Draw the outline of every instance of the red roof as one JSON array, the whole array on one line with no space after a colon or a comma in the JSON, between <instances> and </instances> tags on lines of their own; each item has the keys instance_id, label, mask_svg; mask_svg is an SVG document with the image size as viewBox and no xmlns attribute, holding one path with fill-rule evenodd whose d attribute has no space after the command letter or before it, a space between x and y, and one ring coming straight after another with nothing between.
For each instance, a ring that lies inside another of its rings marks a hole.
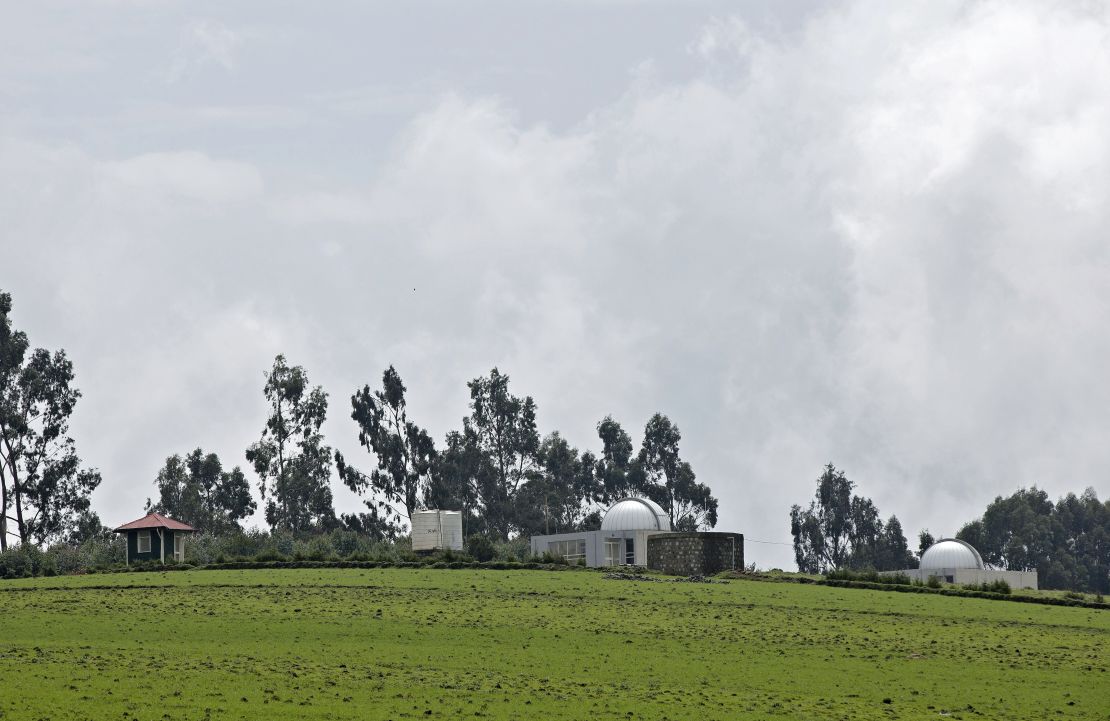
<instances>
[{"instance_id":1,"label":"red roof","mask_svg":"<svg viewBox=\"0 0 1110 721\"><path fill-rule=\"evenodd\" d=\"M153 528L163 528L175 530L195 532L197 530L184 523L169 518L160 514L152 512L140 519L125 524L115 529L115 532L119 532L138 529Z\"/></svg>"}]
</instances>

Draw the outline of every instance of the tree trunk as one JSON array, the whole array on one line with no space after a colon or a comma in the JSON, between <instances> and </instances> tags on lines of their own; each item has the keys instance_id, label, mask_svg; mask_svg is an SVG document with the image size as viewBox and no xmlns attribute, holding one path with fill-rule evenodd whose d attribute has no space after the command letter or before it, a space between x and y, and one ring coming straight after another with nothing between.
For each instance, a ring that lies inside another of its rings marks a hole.
<instances>
[{"instance_id":1,"label":"tree trunk","mask_svg":"<svg viewBox=\"0 0 1110 721\"><path fill-rule=\"evenodd\" d=\"M8 467L12 477L12 488L13 498L16 515L17 529L21 544L25 544L27 540L27 532L26 525L23 518L22 501L22 493L17 470L13 458L12 446L10 440L4 441L8 451L7 455Z\"/></svg>"},{"instance_id":2,"label":"tree trunk","mask_svg":"<svg viewBox=\"0 0 1110 721\"><path fill-rule=\"evenodd\" d=\"M27 544L27 529L23 518L21 486L17 478L13 478L14 506L15 506L17 527L21 545Z\"/></svg>"},{"instance_id":3,"label":"tree trunk","mask_svg":"<svg viewBox=\"0 0 1110 721\"><path fill-rule=\"evenodd\" d=\"M7 481L2 462L0 464L0 553L7 551L7 508L8 504L7 493Z\"/></svg>"}]
</instances>

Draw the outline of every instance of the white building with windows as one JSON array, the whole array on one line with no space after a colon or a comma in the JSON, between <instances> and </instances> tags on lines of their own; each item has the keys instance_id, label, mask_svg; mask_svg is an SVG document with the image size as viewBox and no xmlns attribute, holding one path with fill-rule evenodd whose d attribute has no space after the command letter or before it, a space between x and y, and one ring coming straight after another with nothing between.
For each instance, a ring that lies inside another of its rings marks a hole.
<instances>
[{"instance_id":1,"label":"white building with windows","mask_svg":"<svg viewBox=\"0 0 1110 721\"><path fill-rule=\"evenodd\" d=\"M580 559L584 559L586 565L592 567L626 565L647 566L647 538L654 534L672 531L668 514L657 504L646 498L628 497L618 501L607 510L603 517L600 530L536 536L531 538L531 554L538 556L548 553L554 556L560 556L572 564L580 563Z\"/></svg>"}]
</instances>

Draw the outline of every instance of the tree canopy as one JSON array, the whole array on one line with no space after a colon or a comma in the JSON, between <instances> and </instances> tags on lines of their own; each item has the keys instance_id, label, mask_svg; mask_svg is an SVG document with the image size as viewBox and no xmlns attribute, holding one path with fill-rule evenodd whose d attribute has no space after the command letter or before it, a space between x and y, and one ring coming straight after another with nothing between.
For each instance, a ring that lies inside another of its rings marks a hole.
<instances>
[{"instance_id":1,"label":"tree canopy","mask_svg":"<svg viewBox=\"0 0 1110 721\"><path fill-rule=\"evenodd\" d=\"M1022 489L1007 497L996 497L980 518L964 525L956 536L976 547L987 564L999 568L1038 572L1038 582L1041 587L1110 593L1110 501L1100 502L1093 488L1089 488L1080 496L1070 493L1054 504L1045 492L1035 487Z\"/></svg>"},{"instance_id":2,"label":"tree canopy","mask_svg":"<svg viewBox=\"0 0 1110 721\"><path fill-rule=\"evenodd\" d=\"M246 457L259 477L259 491L264 502L266 519L270 527L299 532L329 527L336 524L330 481L333 450L325 444L321 429L327 410L327 395L320 386L310 387L308 376L301 366L288 366L284 355L278 355L270 372L266 374L263 392L270 409L270 414L262 431L260 440L247 449Z\"/></svg>"},{"instance_id":3,"label":"tree canopy","mask_svg":"<svg viewBox=\"0 0 1110 721\"><path fill-rule=\"evenodd\" d=\"M715 527L717 520L718 502L706 484L697 483L691 464L680 457L679 450L681 435L678 427L665 415L656 412L646 423L640 451L631 470L632 487L658 503L669 515L671 527L677 530L691 531Z\"/></svg>"},{"instance_id":4,"label":"tree canopy","mask_svg":"<svg viewBox=\"0 0 1110 721\"><path fill-rule=\"evenodd\" d=\"M796 562L800 571L806 573L824 573L834 569L851 568L861 569L869 568L881 571L914 568L918 564L910 552L900 522L892 515L885 524L881 521L878 510L870 499L852 494L854 483L847 479L843 471L828 463L817 481L815 497L806 510L797 504L791 507L790 518Z\"/></svg>"},{"instance_id":5,"label":"tree canopy","mask_svg":"<svg viewBox=\"0 0 1110 721\"><path fill-rule=\"evenodd\" d=\"M412 515L424 505L431 482L433 465L436 453L434 443L427 431L410 421L407 414L406 388L395 368L391 366L383 372L381 389L372 391L368 384L351 396L352 418L358 426L358 442L376 458L376 466L368 475L349 465L339 452L335 456L338 473L346 486L356 493L365 496L364 501L374 514L411 522Z\"/></svg>"},{"instance_id":6,"label":"tree canopy","mask_svg":"<svg viewBox=\"0 0 1110 721\"><path fill-rule=\"evenodd\" d=\"M201 448L197 448L184 457L176 454L168 458L154 481L158 491L158 502L147 501L146 510L165 514L205 532L226 532L240 529L239 522L254 513L257 505L251 496L248 480L238 466L225 472L216 453L205 454Z\"/></svg>"},{"instance_id":7,"label":"tree canopy","mask_svg":"<svg viewBox=\"0 0 1110 721\"><path fill-rule=\"evenodd\" d=\"M40 545L73 533L89 507L89 497L102 481L99 472L82 466L74 441L69 435L69 421L81 393L75 386L73 365L63 349L53 352L40 348L31 350L26 333L14 329L11 320L12 300L10 294L0 292L0 521L0 529L7 529L7 521L14 521L16 531L0 531L0 549L6 548L10 536L14 536L21 544L32 543Z\"/></svg>"}]
</instances>

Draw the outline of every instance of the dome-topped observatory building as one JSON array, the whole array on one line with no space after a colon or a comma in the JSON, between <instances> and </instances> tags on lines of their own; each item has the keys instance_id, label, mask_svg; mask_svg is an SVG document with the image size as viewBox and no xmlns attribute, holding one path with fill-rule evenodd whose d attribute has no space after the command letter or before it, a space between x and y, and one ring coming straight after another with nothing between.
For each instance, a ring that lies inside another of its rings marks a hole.
<instances>
[{"instance_id":1,"label":"dome-topped observatory building","mask_svg":"<svg viewBox=\"0 0 1110 721\"><path fill-rule=\"evenodd\" d=\"M671 532L670 517L663 508L649 499L637 497L626 497L617 501L603 514L600 530L564 533L531 537L531 553L539 557L545 553L562 557L572 565L584 558L586 566L647 565L647 539L650 535Z\"/></svg>"},{"instance_id":2,"label":"dome-topped observatory building","mask_svg":"<svg viewBox=\"0 0 1110 721\"><path fill-rule=\"evenodd\" d=\"M934 578L946 583L979 585L1003 579L1012 588L1038 588L1037 571L1010 571L990 569L978 551L970 544L962 540L953 538L942 538L929 547L921 556L919 568L900 571L887 572L891 574L905 574L916 580L925 581Z\"/></svg>"},{"instance_id":3,"label":"dome-topped observatory building","mask_svg":"<svg viewBox=\"0 0 1110 721\"><path fill-rule=\"evenodd\" d=\"M985 569L985 565L978 551L968 543L957 539L942 539L928 548L921 557L919 569L924 570L963 569Z\"/></svg>"},{"instance_id":4,"label":"dome-topped observatory building","mask_svg":"<svg viewBox=\"0 0 1110 721\"><path fill-rule=\"evenodd\" d=\"M634 497L628 497L620 500L608 509L602 518L601 531L636 530L670 531L671 526L668 514L657 504L649 499Z\"/></svg>"},{"instance_id":5,"label":"dome-topped observatory building","mask_svg":"<svg viewBox=\"0 0 1110 721\"><path fill-rule=\"evenodd\" d=\"M705 574L743 567L743 535L736 533L706 532L674 532L668 513L657 502L641 497L626 497L615 502L603 515L599 530L551 534L531 537L530 543L533 556L549 555L562 558L569 563L593 567L631 565L644 566L667 573L680 575Z\"/></svg>"}]
</instances>

